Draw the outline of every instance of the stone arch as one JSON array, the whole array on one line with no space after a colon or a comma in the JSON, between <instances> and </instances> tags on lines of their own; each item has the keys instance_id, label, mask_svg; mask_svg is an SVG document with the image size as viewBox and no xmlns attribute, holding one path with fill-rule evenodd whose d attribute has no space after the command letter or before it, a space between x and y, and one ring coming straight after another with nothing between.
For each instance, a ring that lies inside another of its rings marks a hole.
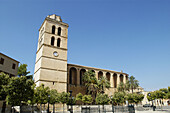
<instances>
[{"instance_id":1,"label":"stone arch","mask_svg":"<svg viewBox=\"0 0 170 113\"><path fill-rule=\"evenodd\" d=\"M81 69L80 72L80 85L83 85L83 79L82 81L83 77L83 76L86 71L85 69Z\"/></svg>"},{"instance_id":2,"label":"stone arch","mask_svg":"<svg viewBox=\"0 0 170 113\"><path fill-rule=\"evenodd\" d=\"M120 82L123 82L123 76L124 75L120 74Z\"/></svg>"},{"instance_id":3,"label":"stone arch","mask_svg":"<svg viewBox=\"0 0 170 113\"><path fill-rule=\"evenodd\" d=\"M52 29L52 34L55 34L55 30L56 28L53 24Z\"/></svg>"},{"instance_id":4,"label":"stone arch","mask_svg":"<svg viewBox=\"0 0 170 113\"><path fill-rule=\"evenodd\" d=\"M58 35L61 36L61 27L58 27Z\"/></svg>"},{"instance_id":5,"label":"stone arch","mask_svg":"<svg viewBox=\"0 0 170 113\"><path fill-rule=\"evenodd\" d=\"M51 45L54 46L54 44L55 38L53 37L51 37Z\"/></svg>"},{"instance_id":6,"label":"stone arch","mask_svg":"<svg viewBox=\"0 0 170 113\"><path fill-rule=\"evenodd\" d=\"M61 39L59 37L57 40L57 47L60 47Z\"/></svg>"},{"instance_id":7,"label":"stone arch","mask_svg":"<svg viewBox=\"0 0 170 113\"><path fill-rule=\"evenodd\" d=\"M117 74L115 72L113 75L113 84L114 82L113 87L116 88L117 88Z\"/></svg>"},{"instance_id":8,"label":"stone arch","mask_svg":"<svg viewBox=\"0 0 170 113\"><path fill-rule=\"evenodd\" d=\"M98 73L98 78L99 80L102 76L103 78L103 73L104 72L100 71Z\"/></svg>"},{"instance_id":9,"label":"stone arch","mask_svg":"<svg viewBox=\"0 0 170 113\"><path fill-rule=\"evenodd\" d=\"M69 77L69 84L77 85L77 69L75 67L71 67L73 68L70 68Z\"/></svg>"},{"instance_id":10,"label":"stone arch","mask_svg":"<svg viewBox=\"0 0 170 113\"><path fill-rule=\"evenodd\" d=\"M110 73L108 71L106 74L106 78L110 83Z\"/></svg>"}]
</instances>

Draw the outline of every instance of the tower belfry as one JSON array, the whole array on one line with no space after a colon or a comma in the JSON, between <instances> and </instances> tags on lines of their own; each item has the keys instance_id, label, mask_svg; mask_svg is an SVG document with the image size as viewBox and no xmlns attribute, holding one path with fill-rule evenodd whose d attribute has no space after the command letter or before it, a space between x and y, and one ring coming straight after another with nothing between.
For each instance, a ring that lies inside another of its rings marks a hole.
<instances>
[{"instance_id":1,"label":"tower belfry","mask_svg":"<svg viewBox=\"0 0 170 113\"><path fill-rule=\"evenodd\" d=\"M39 34L38 45L36 55L36 60L34 74L34 79L37 86L38 86L43 83L44 85L49 87L52 89L57 89L59 93L60 92L67 91L67 49L68 29L68 24L62 22L62 21L61 17L54 14L46 17L39 30Z\"/></svg>"}]
</instances>

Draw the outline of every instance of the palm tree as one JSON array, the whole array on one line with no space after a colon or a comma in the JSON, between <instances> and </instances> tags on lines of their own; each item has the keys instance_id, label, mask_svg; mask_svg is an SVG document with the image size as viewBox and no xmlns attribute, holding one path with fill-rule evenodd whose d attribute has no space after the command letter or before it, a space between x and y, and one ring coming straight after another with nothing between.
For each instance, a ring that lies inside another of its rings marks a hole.
<instances>
[{"instance_id":1,"label":"palm tree","mask_svg":"<svg viewBox=\"0 0 170 113\"><path fill-rule=\"evenodd\" d=\"M130 90L131 90L133 94L133 90L138 88L139 84L139 81L135 79L134 75L133 77L132 75L126 83L126 85L129 91Z\"/></svg>"},{"instance_id":2,"label":"palm tree","mask_svg":"<svg viewBox=\"0 0 170 113\"><path fill-rule=\"evenodd\" d=\"M87 94L93 95L91 96L94 97L94 99L95 99L99 88L97 78L95 77L95 73L90 70L86 72L85 72L83 76L83 81L85 85L85 86L87 89Z\"/></svg>"},{"instance_id":3,"label":"palm tree","mask_svg":"<svg viewBox=\"0 0 170 113\"><path fill-rule=\"evenodd\" d=\"M101 77L98 82L99 87L99 91L100 93L104 93L105 89L106 87L107 89L110 88L110 82L105 78L107 77Z\"/></svg>"}]
</instances>

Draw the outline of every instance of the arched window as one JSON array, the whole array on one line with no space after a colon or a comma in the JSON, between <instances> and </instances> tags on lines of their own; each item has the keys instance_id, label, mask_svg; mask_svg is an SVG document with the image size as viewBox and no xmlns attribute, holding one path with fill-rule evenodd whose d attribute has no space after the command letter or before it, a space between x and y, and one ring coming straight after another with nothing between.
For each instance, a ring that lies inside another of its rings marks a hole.
<instances>
[{"instance_id":1,"label":"arched window","mask_svg":"<svg viewBox=\"0 0 170 113\"><path fill-rule=\"evenodd\" d=\"M104 72L100 71L98 73L98 79L102 78L103 77L103 73Z\"/></svg>"},{"instance_id":2,"label":"arched window","mask_svg":"<svg viewBox=\"0 0 170 113\"><path fill-rule=\"evenodd\" d=\"M60 46L61 39L59 37L57 40L57 47L61 47Z\"/></svg>"},{"instance_id":3,"label":"arched window","mask_svg":"<svg viewBox=\"0 0 170 113\"><path fill-rule=\"evenodd\" d=\"M118 74L114 73L113 78L114 88L117 88L117 75Z\"/></svg>"},{"instance_id":4,"label":"arched window","mask_svg":"<svg viewBox=\"0 0 170 113\"><path fill-rule=\"evenodd\" d=\"M61 33L61 27L59 27L58 30L58 34L60 37Z\"/></svg>"},{"instance_id":5,"label":"arched window","mask_svg":"<svg viewBox=\"0 0 170 113\"><path fill-rule=\"evenodd\" d=\"M71 69L70 67L69 79L69 83L72 84L77 85L77 72L76 68L72 67Z\"/></svg>"},{"instance_id":6,"label":"arched window","mask_svg":"<svg viewBox=\"0 0 170 113\"><path fill-rule=\"evenodd\" d=\"M83 78L83 76L86 71L85 69L81 69L80 72L80 85L84 85L82 80Z\"/></svg>"},{"instance_id":7,"label":"arched window","mask_svg":"<svg viewBox=\"0 0 170 113\"><path fill-rule=\"evenodd\" d=\"M55 38L53 36L51 39L51 45L54 46L54 44Z\"/></svg>"},{"instance_id":8,"label":"arched window","mask_svg":"<svg viewBox=\"0 0 170 113\"><path fill-rule=\"evenodd\" d=\"M52 34L55 34L55 26L53 24L52 29Z\"/></svg>"}]
</instances>

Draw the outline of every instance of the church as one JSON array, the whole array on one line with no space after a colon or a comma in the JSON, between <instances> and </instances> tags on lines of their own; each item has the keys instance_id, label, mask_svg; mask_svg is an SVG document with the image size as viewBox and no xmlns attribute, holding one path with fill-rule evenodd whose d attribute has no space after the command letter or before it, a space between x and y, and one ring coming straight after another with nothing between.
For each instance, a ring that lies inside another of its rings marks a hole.
<instances>
[{"instance_id":1,"label":"church","mask_svg":"<svg viewBox=\"0 0 170 113\"><path fill-rule=\"evenodd\" d=\"M124 82L125 83L128 78L128 74L121 72L112 71L112 70L101 69L93 67L84 66L72 64L67 63L67 53L68 29L69 25L66 23L62 22L62 21L61 17L54 14L46 17L39 30L38 47L37 46L36 58L34 74L34 79L37 86L39 86L43 84L51 89L57 89L58 92L67 92L72 91L72 95L74 96L80 92L80 93L84 94L86 93L86 89L84 85L82 83L82 77L85 72L89 70L92 70L95 74L97 79L98 79L103 76L107 78L108 81L110 81L110 88L105 91L106 94L111 95L115 92L120 82Z\"/></svg>"}]
</instances>

